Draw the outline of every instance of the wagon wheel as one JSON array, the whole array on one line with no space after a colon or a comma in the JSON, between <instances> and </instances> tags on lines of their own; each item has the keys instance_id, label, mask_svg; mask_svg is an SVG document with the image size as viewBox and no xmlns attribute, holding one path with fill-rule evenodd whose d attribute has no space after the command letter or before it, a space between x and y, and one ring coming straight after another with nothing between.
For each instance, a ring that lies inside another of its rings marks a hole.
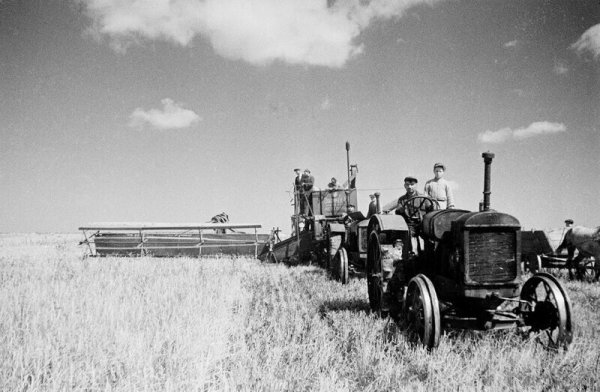
<instances>
[{"instance_id":1,"label":"wagon wheel","mask_svg":"<svg viewBox=\"0 0 600 392\"><path fill-rule=\"evenodd\" d=\"M369 302L372 311L380 316L385 317L386 313L383 309L383 283L381 259L382 255L378 232L373 230L369 236L367 254L367 278Z\"/></svg>"},{"instance_id":2,"label":"wagon wheel","mask_svg":"<svg viewBox=\"0 0 600 392\"><path fill-rule=\"evenodd\" d=\"M521 305L525 325L531 326L530 333L536 334L536 340L546 347L552 349L567 348L572 340L571 303L566 291L554 277L545 273L538 273L526 281L521 291L521 299L528 302Z\"/></svg>"},{"instance_id":3,"label":"wagon wheel","mask_svg":"<svg viewBox=\"0 0 600 392\"><path fill-rule=\"evenodd\" d=\"M346 249L342 247L338 251L335 256L333 263L333 268L335 268L335 275L336 279L340 281L343 284L347 284L349 279L348 268L348 257Z\"/></svg>"},{"instance_id":4,"label":"wagon wheel","mask_svg":"<svg viewBox=\"0 0 600 392\"><path fill-rule=\"evenodd\" d=\"M591 277L595 275L595 263L593 259L586 257L581 260L576 268L576 275L579 280L586 280Z\"/></svg>"},{"instance_id":5,"label":"wagon wheel","mask_svg":"<svg viewBox=\"0 0 600 392\"><path fill-rule=\"evenodd\" d=\"M418 220L418 222L421 222L423 217L423 209L426 208L426 204L427 202L431 203L429 208L431 211L440 209L438 201L428 196L419 195L408 199L402 200L399 207L402 207L404 210L404 216L411 220Z\"/></svg>"},{"instance_id":6,"label":"wagon wheel","mask_svg":"<svg viewBox=\"0 0 600 392\"><path fill-rule=\"evenodd\" d=\"M423 274L419 274L409 282L403 307L403 312L409 332L409 339L414 341L418 340L429 349L436 348L439 344L441 329L441 321L438 298L434 287L431 281Z\"/></svg>"}]
</instances>

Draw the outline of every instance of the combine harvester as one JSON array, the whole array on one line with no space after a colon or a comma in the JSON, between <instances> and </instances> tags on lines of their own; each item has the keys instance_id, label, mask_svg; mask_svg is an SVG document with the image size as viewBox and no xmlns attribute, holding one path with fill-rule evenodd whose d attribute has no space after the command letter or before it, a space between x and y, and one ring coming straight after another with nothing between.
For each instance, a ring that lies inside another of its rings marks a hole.
<instances>
[{"instance_id":1,"label":"combine harvester","mask_svg":"<svg viewBox=\"0 0 600 392\"><path fill-rule=\"evenodd\" d=\"M227 215L223 213L214 217L207 223L105 223L92 223L79 228L84 236L84 240L79 245L87 245L90 256L113 256L196 257L216 255L257 256L265 246L269 238L269 234L258 234L256 229L261 228L261 224L238 224L229 222ZM253 233L238 232L239 229L254 229Z\"/></svg>"},{"instance_id":2,"label":"combine harvester","mask_svg":"<svg viewBox=\"0 0 600 392\"><path fill-rule=\"evenodd\" d=\"M294 212L291 218L292 235L288 238L283 240L279 238L277 228L272 231L268 243L259 256L261 260L273 262L286 262L291 263L306 262L310 263L316 262L322 266L328 268L347 231L348 221L348 205L357 206L357 197L356 180L358 169L356 164L350 165L349 155L350 145L346 142L347 162L347 181L341 188L319 190L315 188L309 193L294 191ZM309 212L303 216L300 212L301 197L306 199L304 201ZM366 242L365 240L364 258L366 259ZM366 233L366 222L363 229Z\"/></svg>"}]
</instances>

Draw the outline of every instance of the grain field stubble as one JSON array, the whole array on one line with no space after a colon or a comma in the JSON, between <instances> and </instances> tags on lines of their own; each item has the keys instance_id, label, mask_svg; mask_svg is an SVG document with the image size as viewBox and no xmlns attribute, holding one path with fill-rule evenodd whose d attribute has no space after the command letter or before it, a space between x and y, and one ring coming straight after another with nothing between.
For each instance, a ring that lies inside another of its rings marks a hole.
<instances>
[{"instance_id":1,"label":"grain field stubble","mask_svg":"<svg viewBox=\"0 0 600 392\"><path fill-rule=\"evenodd\" d=\"M370 391L393 390L593 390L598 384L600 317L596 311L600 303L600 286L586 282L564 282L573 302L575 337L569 352L554 354L514 333L447 332L437 350L431 353L408 343L402 330L391 321L379 319L369 313L365 280L355 278L345 287L333 281L318 267L264 264L249 258L190 259L186 258L82 258L82 249L76 246L78 237L65 235L0 235L0 360L0 390L38 391L69 390L153 391L228 390L351 390Z\"/></svg>"}]
</instances>

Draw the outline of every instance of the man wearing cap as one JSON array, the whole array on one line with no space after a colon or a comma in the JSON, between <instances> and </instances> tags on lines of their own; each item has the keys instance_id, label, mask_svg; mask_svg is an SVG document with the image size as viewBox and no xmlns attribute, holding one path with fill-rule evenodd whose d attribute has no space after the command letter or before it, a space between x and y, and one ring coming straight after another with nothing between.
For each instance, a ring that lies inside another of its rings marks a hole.
<instances>
[{"instance_id":1,"label":"man wearing cap","mask_svg":"<svg viewBox=\"0 0 600 392\"><path fill-rule=\"evenodd\" d=\"M347 225L355 221L361 221L365 219L365 218L362 212L356 210L355 206L351 204L349 204L347 208L347 212L343 218L343 222Z\"/></svg>"},{"instance_id":2,"label":"man wearing cap","mask_svg":"<svg viewBox=\"0 0 600 392\"><path fill-rule=\"evenodd\" d=\"M565 226L562 230L560 244L563 244L565 237L566 233L572 228L574 222L573 219L568 219L564 220ZM555 251L556 254L560 254L565 247L559 246Z\"/></svg>"},{"instance_id":3,"label":"man wearing cap","mask_svg":"<svg viewBox=\"0 0 600 392\"><path fill-rule=\"evenodd\" d=\"M340 189L341 188L339 184L337 183L337 179L334 177L332 177L330 182L328 185L328 190L331 191L335 191Z\"/></svg>"},{"instance_id":4,"label":"man wearing cap","mask_svg":"<svg viewBox=\"0 0 600 392\"><path fill-rule=\"evenodd\" d=\"M306 209L307 205L307 200L311 210L312 210L312 191L314 183L314 178L311 174L310 169L305 169L301 177L301 209L300 213L306 215L307 213Z\"/></svg>"},{"instance_id":5,"label":"man wearing cap","mask_svg":"<svg viewBox=\"0 0 600 392\"><path fill-rule=\"evenodd\" d=\"M404 188L406 189L406 193L399 198L395 205L390 206L389 204L385 206L385 211L390 211L395 210L395 213L399 215L412 215L411 213L415 211L404 211L407 206L409 210L413 207L416 208L416 206L412 206L409 200L414 197L419 196L426 196L418 191L416 188L418 181L415 177L411 176L404 177ZM424 208L430 208L431 202L427 201L421 206Z\"/></svg>"},{"instance_id":6,"label":"man wearing cap","mask_svg":"<svg viewBox=\"0 0 600 392\"><path fill-rule=\"evenodd\" d=\"M404 208L404 204L405 206L407 200L416 196L424 196L416 188L418 181L415 177L408 176L404 178L404 186L406 193L399 198L396 211L396 214L405 214Z\"/></svg>"},{"instance_id":7,"label":"man wearing cap","mask_svg":"<svg viewBox=\"0 0 600 392\"><path fill-rule=\"evenodd\" d=\"M295 191L300 191L301 187L301 177L302 177L301 173L301 169L297 168L295 169L294 170L295 176L294 183Z\"/></svg>"},{"instance_id":8,"label":"man wearing cap","mask_svg":"<svg viewBox=\"0 0 600 392\"><path fill-rule=\"evenodd\" d=\"M408 225L411 239L411 248L409 251L419 251L423 248L421 242L418 237L418 229L415 224L417 223L417 212L422 209L426 211L435 208L429 200L418 199L415 201L411 201L412 198L419 196L423 197L427 196L421 193L416 189L418 181L415 177L411 176L404 177L404 186L406 190L405 194L399 198L394 212L398 215L403 215Z\"/></svg>"},{"instance_id":9,"label":"man wearing cap","mask_svg":"<svg viewBox=\"0 0 600 392\"><path fill-rule=\"evenodd\" d=\"M301 202L302 204L301 197L302 190L301 179L302 175L301 174L301 169L295 167L294 171L295 175L294 182L294 200L296 211L295 209L295 214L297 214L301 212Z\"/></svg>"},{"instance_id":10,"label":"man wearing cap","mask_svg":"<svg viewBox=\"0 0 600 392\"><path fill-rule=\"evenodd\" d=\"M367 218L366 216L367 220L369 218L377 213L377 206L375 196L374 194L370 194L369 196L371 200L369 204Z\"/></svg>"},{"instance_id":11,"label":"man wearing cap","mask_svg":"<svg viewBox=\"0 0 600 392\"><path fill-rule=\"evenodd\" d=\"M433 169L435 177L432 179L426 182L424 190L425 193L432 198L438 201L441 209L449 209L454 208L454 199L451 187L447 181L443 178L446 168L444 164L440 163L435 163Z\"/></svg>"}]
</instances>

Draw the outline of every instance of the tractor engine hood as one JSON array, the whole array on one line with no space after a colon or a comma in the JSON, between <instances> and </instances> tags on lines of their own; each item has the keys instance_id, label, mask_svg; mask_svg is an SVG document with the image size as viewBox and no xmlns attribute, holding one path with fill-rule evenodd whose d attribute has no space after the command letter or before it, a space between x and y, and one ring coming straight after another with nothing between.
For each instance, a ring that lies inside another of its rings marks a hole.
<instances>
[{"instance_id":1,"label":"tractor engine hood","mask_svg":"<svg viewBox=\"0 0 600 392\"><path fill-rule=\"evenodd\" d=\"M458 218L455 222L457 229L462 230L469 230L479 228L501 228L519 230L521 227L520 222L514 217L510 215L492 210L487 211L466 213Z\"/></svg>"}]
</instances>

